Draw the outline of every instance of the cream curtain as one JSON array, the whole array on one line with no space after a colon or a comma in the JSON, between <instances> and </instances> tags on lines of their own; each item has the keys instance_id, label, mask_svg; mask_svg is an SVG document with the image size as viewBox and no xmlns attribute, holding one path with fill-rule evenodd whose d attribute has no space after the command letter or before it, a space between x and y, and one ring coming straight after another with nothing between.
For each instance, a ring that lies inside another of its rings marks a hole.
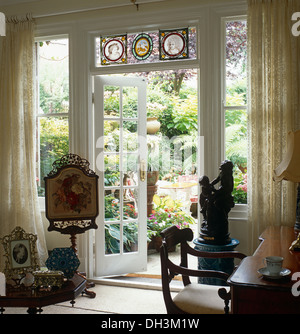
<instances>
[{"instance_id":1,"label":"cream curtain","mask_svg":"<svg viewBox=\"0 0 300 334\"><path fill-rule=\"evenodd\" d=\"M248 44L249 86L249 152L248 181L250 185L248 194L249 202L249 251L253 252L257 246L259 236L268 225L284 225L293 226L295 222L296 204L296 191L295 184L285 181L279 183L273 182L273 171L278 165L283 157L286 147L287 132L294 131L300 128L300 62L300 38L292 35L291 30L293 23L291 19L293 13L300 10L300 0L248 0Z\"/></svg>"},{"instance_id":2,"label":"cream curtain","mask_svg":"<svg viewBox=\"0 0 300 334\"><path fill-rule=\"evenodd\" d=\"M35 59L33 31L34 24L31 18L19 21L15 19L6 24L6 37L0 37L0 147L0 157L1 161L0 168L0 237L11 233L16 226L20 226L28 233L37 234L38 239L37 245L39 256L42 262L47 258L46 245L41 215L39 208L36 181L35 161L36 157L35 142L36 131L35 122ZM1 244L0 268L4 268L3 249Z\"/></svg>"}]
</instances>

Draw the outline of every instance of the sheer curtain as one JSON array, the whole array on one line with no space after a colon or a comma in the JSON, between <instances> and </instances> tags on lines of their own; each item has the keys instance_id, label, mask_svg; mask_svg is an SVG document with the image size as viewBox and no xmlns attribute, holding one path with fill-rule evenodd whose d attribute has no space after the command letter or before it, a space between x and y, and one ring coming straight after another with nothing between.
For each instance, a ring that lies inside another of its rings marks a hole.
<instances>
[{"instance_id":1,"label":"sheer curtain","mask_svg":"<svg viewBox=\"0 0 300 334\"><path fill-rule=\"evenodd\" d=\"M290 20L293 13L300 10L300 0L248 0L248 33L249 95L249 152L248 181L250 185L248 194L249 202L249 244L251 253L257 247L258 237L268 225L284 225L293 226L295 222L296 204L296 185L286 181L279 183L273 181L273 171L281 161L286 148L286 139L288 131L300 129L300 105L299 101L300 81L300 39L292 35L291 29L294 22Z\"/></svg>"},{"instance_id":2,"label":"sheer curtain","mask_svg":"<svg viewBox=\"0 0 300 334\"><path fill-rule=\"evenodd\" d=\"M37 245L39 257L43 263L47 257L45 237L39 207L36 183L35 158L36 160L35 141L36 132L35 121L35 59L33 31L34 25L32 19L28 18L22 20L12 20L6 24L6 37L0 37L0 157L0 237L9 234L16 226L20 226L28 233L37 234L38 238ZM3 249L1 245L0 268L4 266Z\"/></svg>"}]
</instances>

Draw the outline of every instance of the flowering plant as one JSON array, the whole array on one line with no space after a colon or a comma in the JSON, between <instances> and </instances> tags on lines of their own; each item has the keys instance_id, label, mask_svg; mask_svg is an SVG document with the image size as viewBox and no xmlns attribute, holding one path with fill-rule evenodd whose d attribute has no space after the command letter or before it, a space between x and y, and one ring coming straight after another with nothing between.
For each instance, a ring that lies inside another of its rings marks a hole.
<instances>
[{"instance_id":1,"label":"flowering plant","mask_svg":"<svg viewBox=\"0 0 300 334\"><path fill-rule=\"evenodd\" d=\"M243 179L242 183L237 186L237 190L241 189L242 190L246 193L247 193L247 174L245 174L243 175Z\"/></svg>"},{"instance_id":2,"label":"flowering plant","mask_svg":"<svg viewBox=\"0 0 300 334\"><path fill-rule=\"evenodd\" d=\"M180 168L178 168L172 167L169 172L165 175L164 176L162 179L162 180L172 182L176 182L178 178L178 176L179 176L184 174L182 169Z\"/></svg>"},{"instance_id":3,"label":"flowering plant","mask_svg":"<svg viewBox=\"0 0 300 334\"><path fill-rule=\"evenodd\" d=\"M234 189L232 194L236 203L244 204L247 203L247 174L242 174L240 171L239 173L235 173L234 182Z\"/></svg>"},{"instance_id":4,"label":"flowering plant","mask_svg":"<svg viewBox=\"0 0 300 334\"><path fill-rule=\"evenodd\" d=\"M160 232L166 228L175 225L180 229L188 227L195 222L193 218L181 209L181 202L172 200L169 195L163 198L165 199L160 199L159 195L154 195L153 200L154 205L154 209L150 215L147 220L148 238L150 239L154 236L160 236Z\"/></svg>"}]
</instances>

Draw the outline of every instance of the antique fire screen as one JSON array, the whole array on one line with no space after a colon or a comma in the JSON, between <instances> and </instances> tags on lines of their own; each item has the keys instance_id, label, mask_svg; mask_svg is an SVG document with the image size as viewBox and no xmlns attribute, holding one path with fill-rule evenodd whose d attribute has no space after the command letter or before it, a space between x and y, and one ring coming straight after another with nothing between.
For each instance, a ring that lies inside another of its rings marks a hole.
<instances>
[{"instance_id":1,"label":"antique fire screen","mask_svg":"<svg viewBox=\"0 0 300 334\"><path fill-rule=\"evenodd\" d=\"M52 171L44 178L45 184L46 216L50 223L47 231L57 231L63 234L71 234L72 249L77 253L76 244L76 235L83 233L90 229L98 229L95 221L98 214L98 176L89 167L88 161L75 154L68 154L53 162Z\"/></svg>"}]
</instances>

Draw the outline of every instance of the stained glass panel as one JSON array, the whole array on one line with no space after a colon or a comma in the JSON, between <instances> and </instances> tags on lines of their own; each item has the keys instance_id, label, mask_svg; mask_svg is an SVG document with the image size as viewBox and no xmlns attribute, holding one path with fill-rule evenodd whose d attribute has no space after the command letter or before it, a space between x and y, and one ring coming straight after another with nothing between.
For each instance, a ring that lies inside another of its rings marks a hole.
<instances>
[{"instance_id":1,"label":"stained glass panel","mask_svg":"<svg viewBox=\"0 0 300 334\"><path fill-rule=\"evenodd\" d=\"M127 62L127 36L126 34L124 35L113 36L107 37L101 37L101 64L103 65L118 64L126 64Z\"/></svg>"},{"instance_id":2,"label":"stained glass panel","mask_svg":"<svg viewBox=\"0 0 300 334\"><path fill-rule=\"evenodd\" d=\"M135 37L132 47L132 52L134 56L137 60L144 60L148 58L151 54L153 49L153 43L152 39L148 34L142 33Z\"/></svg>"},{"instance_id":3,"label":"stained glass panel","mask_svg":"<svg viewBox=\"0 0 300 334\"><path fill-rule=\"evenodd\" d=\"M98 67L112 64L135 64L158 63L162 61L177 59L197 59L197 31L196 27L188 27L190 28L171 30L166 30L130 33L123 35L108 37L95 37L95 65ZM126 57L113 56L109 56L109 50L113 43L118 43L117 45L121 48L121 44L117 42L115 40L117 39L121 41ZM175 52L175 48L169 50L169 45L173 44L173 39L178 45L179 50ZM123 43L122 37L125 39Z\"/></svg>"},{"instance_id":4,"label":"stained glass panel","mask_svg":"<svg viewBox=\"0 0 300 334\"><path fill-rule=\"evenodd\" d=\"M188 50L189 32L187 27L183 29L169 30L159 30L159 39L160 49L159 47L160 55L160 60L183 59L189 57Z\"/></svg>"}]
</instances>

